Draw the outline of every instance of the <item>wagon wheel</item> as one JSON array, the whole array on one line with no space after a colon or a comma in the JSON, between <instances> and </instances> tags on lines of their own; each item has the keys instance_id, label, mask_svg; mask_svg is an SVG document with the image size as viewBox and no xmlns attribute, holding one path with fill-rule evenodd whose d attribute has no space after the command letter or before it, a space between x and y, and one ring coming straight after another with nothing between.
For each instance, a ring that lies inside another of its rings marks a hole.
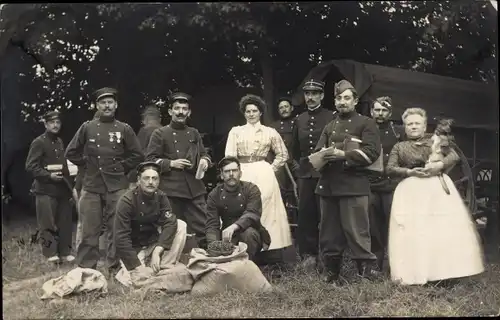
<instances>
[{"instance_id":1,"label":"wagon wheel","mask_svg":"<svg viewBox=\"0 0 500 320\"><path fill-rule=\"evenodd\" d=\"M453 181L457 189L473 218L475 220L478 213L477 203L476 199L475 190L475 181L473 172L467 158L461 149L454 143L450 146L456 151L460 158L460 163L451 170L448 174Z\"/></svg>"}]
</instances>

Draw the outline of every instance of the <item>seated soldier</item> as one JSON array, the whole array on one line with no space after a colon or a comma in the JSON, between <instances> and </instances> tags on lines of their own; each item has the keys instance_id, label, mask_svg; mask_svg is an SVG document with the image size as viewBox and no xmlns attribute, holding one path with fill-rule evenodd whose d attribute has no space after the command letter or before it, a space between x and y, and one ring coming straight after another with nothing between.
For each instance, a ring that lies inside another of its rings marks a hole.
<instances>
[{"instance_id":1,"label":"seated soldier","mask_svg":"<svg viewBox=\"0 0 500 320\"><path fill-rule=\"evenodd\" d=\"M207 201L207 216L206 233L207 243L221 240L221 235L223 241L229 241L236 245L239 241L246 243L248 247L247 251L250 260L253 260L256 254L262 250L268 250L271 240L269 234L260 221L262 210L261 194L259 188L253 183L244 181L240 181L241 173L240 161L234 157L226 157L221 160L218 165L223 183L219 184L209 193ZM222 233L221 230L221 220L222 222Z\"/></svg>"},{"instance_id":2,"label":"seated soldier","mask_svg":"<svg viewBox=\"0 0 500 320\"><path fill-rule=\"evenodd\" d=\"M114 229L116 248L116 254L123 268L127 270L133 283L134 275L139 277L149 273L168 268L176 264L181 256L186 240L186 223L178 219L171 211L171 207L166 194L158 189L160 177L160 166L153 162L143 162L137 168L138 182L136 187L127 191L120 199L117 204L114 225ZM145 269L147 260L149 260L148 266L152 269Z\"/></svg>"}]
</instances>

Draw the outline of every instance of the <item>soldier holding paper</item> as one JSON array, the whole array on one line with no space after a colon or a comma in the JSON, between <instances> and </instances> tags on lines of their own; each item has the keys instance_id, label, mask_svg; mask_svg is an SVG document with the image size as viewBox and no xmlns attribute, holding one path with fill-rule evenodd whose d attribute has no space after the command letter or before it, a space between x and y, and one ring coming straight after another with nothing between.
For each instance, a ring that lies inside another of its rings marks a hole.
<instances>
[{"instance_id":1,"label":"soldier holding paper","mask_svg":"<svg viewBox=\"0 0 500 320\"><path fill-rule=\"evenodd\" d=\"M168 112L172 119L170 124L157 129L152 133L146 152L146 160L161 164L161 176L160 189L167 194L173 210L180 219L186 221L188 233L195 232L199 246L204 246L206 218L206 203L205 196L207 192L204 184L201 179L202 175L197 178L195 174L199 171L203 174L212 162L203 145L201 136L197 129L186 125L187 118L192 114L189 105L190 95L179 92L173 94L170 98L171 102Z\"/></svg>"},{"instance_id":2,"label":"soldier holding paper","mask_svg":"<svg viewBox=\"0 0 500 320\"><path fill-rule=\"evenodd\" d=\"M32 142L26 161L26 170L34 176L34 192L36 196L36 211L39 231L42 242L42 252L49 262L73 261L74 257L70 255L72 238L72 217L69 199L71 198L71 188L68 181L69 173L66 160L64 156L64 146L59 134L61 123L59 112L51 111L42 116L46 131Z\"/></svg>"},{"instance_id":3,"label":"soldier holding paper","mask_svg":"<svg viewBox=\"0 0 500 320\"><path fill-rule=\"evenodd\" d=\"M323 157L327 162L321 169L321 176L315 191L320 197L321 214L320 231L320 249L325 267L324 282L335 282L339 284L339 277L343 252L347 246L352 250L352 258L356 261L359 275L363 277L369 277L374 274L373 263L377 258L371 251L368 208L370 189L370 184L366 173L367 168L381 171L383 168L380 156L381 146L379 134L375 121L356 112L355 107L358 102L357 91L347 80L343 80L336 84L334 89L335 99L335 105L339 113L338 118L327 124L323 131L316 147L317 151L326 148L332 148Z\"/></svg>"}]
</instances>

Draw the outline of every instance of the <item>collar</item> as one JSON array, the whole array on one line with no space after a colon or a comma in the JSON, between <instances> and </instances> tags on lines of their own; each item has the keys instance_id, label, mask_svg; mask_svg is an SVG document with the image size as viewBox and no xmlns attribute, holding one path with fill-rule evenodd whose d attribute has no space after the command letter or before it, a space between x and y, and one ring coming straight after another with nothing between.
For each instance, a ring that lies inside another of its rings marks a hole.
<instances>
[{"instance_id":1,"label":"collar","mask_svg":"<svg viewBox=\"0 0 500 320\"><path fill-rule=\"evenodd\" d=\"M260 130L262 129L262 125L259 120L259 122L258 122L254 124L247 123L245 126L249 128L252 128L256 130Z\"/></svg>"},{"instance_id":2,"label":"collar","mask_svg":"<svg viewBox=\"0 0 500 320\"><path fill-rule=\"evenodd\" d=\"M45 134L46 137L52 141L53 141L57 140L58 136L58 134L56 134L46 131Z\"/></svg>"},{"instance_id":3,"label":"collar","mask_svg":"<svg viewBox=\"0 0 500 320\"><path fill-rule=\"evenodd\" d=\"M153 194L146 193L138 186L136 187L137 193L141 199L149 200L153 200L157 192L151 193Z\"/></svg>"},{"instance_id":4,"label":"collar","mask_svg":"<svg viewBox=\"0 0 500 320\"><path fill-rule=\"evenodd\" d=\"M172 121L171 120L170 125L173 129L182 130L186 128L188 126L184 123L181 123Z\"/></svg>"},{"instance_id":5,"label":"collar","mask_svg":"<svg viewBox=\"0 0 500 320\"><path fill-rule=\"evenodd\" d=\"M231 187L227 186L224 182L223 185L222 190L223 190L229 193L234 193L240 191L241 189L242 184L240 180L234 187Z\"/></svg>"},{"instance_id":6,"label":"collar","mask_svg":"<svg viewBox=\"0 0 500 320\"><path fill-rule=\"evenodd\" d=\"M310 114L314 114L320 111L322 106L321 103L319 105L313 108L307 108L307 112Z\"/></svg>"},{"instance_id":7,"label":"collar","mask_svg":"<svg viewBox=\"0 0 500 320\"><path fill-rule=\"evenodd\" d=\"M389 128L389 121L388 121L381 123L382 124L377 123L377 127L380 129L385 129Z\"/></svg>"},{"instance_id":8,"label":"collar","mask_svg":"<svg viewBox=\"0 0 500 320\"><path fill-rule=\"evenodd\" d=\"M356 114L357 116L357 111L355 110L347 113L342 113L338 112L339 118L344 119L348 119L354 117Z\"/></svg>"},{"instance_id":9,"label":"collar","mask_svg":"<svg viewBox=\"0 0 500 320\"><path fill-rule=\"evenodd\" d=\"M110 117L102 115L99 117L99 121L101 122L110 123L108 122L113 122L115 119L115 117L113 116Z\"/></svg>"}]
</instances>

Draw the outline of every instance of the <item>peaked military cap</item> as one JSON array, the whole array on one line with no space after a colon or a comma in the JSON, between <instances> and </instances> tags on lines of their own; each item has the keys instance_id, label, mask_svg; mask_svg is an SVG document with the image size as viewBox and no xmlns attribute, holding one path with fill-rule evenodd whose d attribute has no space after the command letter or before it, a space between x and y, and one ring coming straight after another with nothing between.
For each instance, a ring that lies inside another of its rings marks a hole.
<instances>
[{"instance_id":1,"label":"peaked military cap","mask_svg":"<svg viewBox=\"0 0 500 320\"><path fill-rule=\"evenodd\" d=\"M335 96L342 93L347 90L349 89L355 94L357 94L357 92L355 88L349 81L345 80L340 80L342 81L337 82L334 87L334 94Z\"/></svg>"},{"instance_id":2,"label":"peaked military cap","mask_svg":"<svg viewBox=\"0 0 500 320\"><path fill-rule=\"evenodd\" d=\"M45 113L42 117L42 118L44 121L48 121L56 119L60 119L60 112L56 110L52 111L49 111Z\"/></svg>"},{"instance_id":3,"label":"peaked military cap","mask_svg":"<svg viewBox=\"0 0 500 320\"><path fill-rule=\"evenodd\" d=\"M147 169L145 168L151 168L156 171L160 174L161 172L161 168L160 164L152 161L141 162L137 167L137 174L139 175Z\"/></svg>"},{"instance_id":4,"label":"peaked military cap","mask_svg":"<svg viewBox=\"0 0 500 320\"><path fill-rule=\"evenodd\" d=\"M302 88L303 91L322 91L323 93L324 89L325 83L321 81L312 79L308 80L308 82L307 80Z\"/></svg>"},{"instance_id":5,"label":"peaked military cap","mask_svg":"<svg viewBox=\"0 0 500 320\"><path fill-rule=\"evenodd\" d=\"M188 101L192 98L191 97L189 94L182 92L176 92L172 94L171 93L170 100L172 104L174 101L183 100Z\"/></svg>"},{"instance_id":6,"label":"peaked military cap","mask_svg":"<svg viewBox=\"0 0 500 320\"><path fill-rule=\"evenodd\" d=\"M392 110L392 100L390 97L386 96L382 96L375 99L374 103L378 103L389 110Z\"/></svg>"},{"instance_id":7,"label":"peaked military cap","mask_svg":"<svg viewBox=\"0 0 500 320\"><path fill-rule=\"evenodd\" d=\"M278 105L279 104L284 101L286 101L290 103L291 106L292 104L292 100L291 98L286 96L284 96L280 97L277 101Z\"/></svg>"},{"instance_id":8,"label":"peaked military cap","mask_svg":"<svg viewBox=\"0 0 500 320\"><path fill-rule=\"evenodd\" d=\"M102 98L110 96L114 98L115 99L117 99L117 93L118 93L116 89L108 87L104 87L104 88L99 89L94 92L94 100L97 101Z\"/></svg>"}]
</instances>

